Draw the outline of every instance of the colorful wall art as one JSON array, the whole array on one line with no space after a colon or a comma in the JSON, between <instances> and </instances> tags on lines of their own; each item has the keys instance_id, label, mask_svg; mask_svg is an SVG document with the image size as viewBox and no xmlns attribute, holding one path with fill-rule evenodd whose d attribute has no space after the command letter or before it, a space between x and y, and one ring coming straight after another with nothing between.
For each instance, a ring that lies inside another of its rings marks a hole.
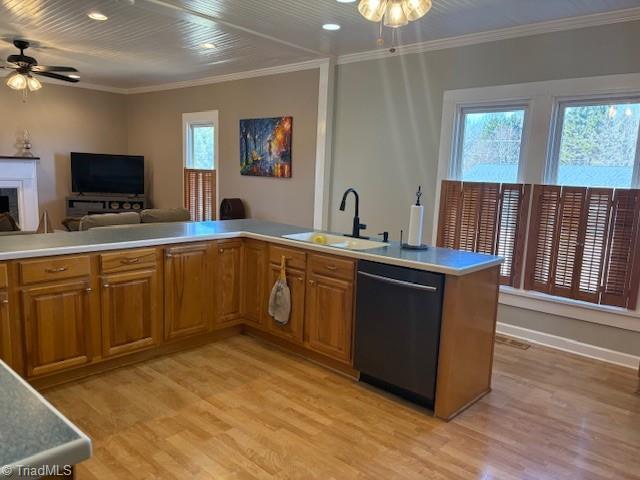
<instances>
[{"instance_id":1,"label":"colorful wall art","mask_svg":"<svg viewBox=\"0 0 640 480\"><path fill-rule=\"evenodd\" d=\"M284 117L240 120L240 157L241 175L286 178L290 178L292 174L292 155L291 151L292 139L292 117L286 116Z\"/></svg>"}]
</instances>

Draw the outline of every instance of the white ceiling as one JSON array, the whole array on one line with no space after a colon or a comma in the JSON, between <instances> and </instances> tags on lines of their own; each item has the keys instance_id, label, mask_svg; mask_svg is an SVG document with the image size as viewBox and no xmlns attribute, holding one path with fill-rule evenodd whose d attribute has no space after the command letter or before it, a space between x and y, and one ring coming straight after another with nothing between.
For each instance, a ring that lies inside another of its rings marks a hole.
<instances>
[{"instance_id":1,"label":"white ceiling","mask_svg":"<svg viewBox=\"0 0 640 480\"><path fill-rule=\"evenodd\" d=\"M25 38L36 42L39 46L29 51L42 64L68 65L79 69L84 82L120 88L133 88L233 73L376 49L378 26L363 19L356 10L356 3L346 4L331 0L0 0L0 47L0 58L16 52L7 40ZM399 44L408 44L534 23L638 7L640 0L433 0L433 9L424 18L399 30ZM86 14L96 9L110 18L104 22L89 20ZM327 22L339 23L343 28L337 32L326 32L320 27ZM214 42L218 48L210 50L199 47L202 42Z\"/></svg>"}]
</instances>

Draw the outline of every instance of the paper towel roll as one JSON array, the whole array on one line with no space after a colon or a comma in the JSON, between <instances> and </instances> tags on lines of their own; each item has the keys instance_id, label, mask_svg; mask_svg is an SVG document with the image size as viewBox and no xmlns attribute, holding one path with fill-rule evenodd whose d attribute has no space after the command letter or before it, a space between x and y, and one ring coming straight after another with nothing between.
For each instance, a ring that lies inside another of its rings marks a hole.
<instances>
[{"instance_id":1,"label":"paper towel roll","mask_svg":"<svg viewBox=\"0 0 640 480\"><path fill-rule=\"evenodd\" d=\"M410 220L407 243L411 246L419 246L422 244L423 224L423 205L412 205L410 212Z\"/></svg>"}]
</instances>

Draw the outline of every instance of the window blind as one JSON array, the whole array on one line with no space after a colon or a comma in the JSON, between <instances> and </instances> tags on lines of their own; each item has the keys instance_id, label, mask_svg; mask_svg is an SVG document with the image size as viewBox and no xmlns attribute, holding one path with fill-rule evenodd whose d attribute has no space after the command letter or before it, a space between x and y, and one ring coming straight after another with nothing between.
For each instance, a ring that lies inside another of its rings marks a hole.
<instances>
[{"instance_id":1,"label":"window blind","mask_svg":"<svg viewBox=\"0 0 640 480\"><path fill-rule=\"evenodd\" d=\"M640 190L617 190L605 188L567 187L544 185L534 185L533 192L532 211L529 230L525 288L550 294L589 302L635 309L640 271L640 260L638 251L638 224L640 216Z\"/></svg>"},{"instance_id":2,"label":"window blind","mask_svg":"<svg viewBox=\"0 0 640 480\"><path fill-rule=\"evenodd\" d=\"M495 254L505 257L505 262L501 265L500 278L501 284L519 287L522 268L522 260L529 205L530 185L466 182L446 180L442 182L437 240L437 246L481 253Z\"/></svg>"},{"instance_id":3,"label":"window blind","mask_svg":"<svg viewBox=\"0 0 640 480\"><path fill-rule=\"evenodd\" d=\"M210 170L192 169L184 168L184 204L191 214L191 219L195 221L215 220L216 216L216 210L215 206L216 200L216 170Z\"/></svg>"}]
</instances>

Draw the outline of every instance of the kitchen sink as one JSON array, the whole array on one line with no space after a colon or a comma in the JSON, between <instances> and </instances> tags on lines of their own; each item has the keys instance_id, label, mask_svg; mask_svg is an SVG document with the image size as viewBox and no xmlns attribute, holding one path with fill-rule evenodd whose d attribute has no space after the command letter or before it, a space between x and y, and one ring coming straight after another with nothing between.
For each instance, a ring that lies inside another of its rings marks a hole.
<instances>
[{"instance_id":1,"label":"kitchen sink","mask_svg":"<svg viewBox=\"0 0 640 480\"><path fill-rule=\"evenodd\" d=\"M387 243L351 237L320 232L305 232L296 234L283 235L284 238L310 243L352 250L365 250L379 248L388 246Z\"/></svg>"}]
</instances>

